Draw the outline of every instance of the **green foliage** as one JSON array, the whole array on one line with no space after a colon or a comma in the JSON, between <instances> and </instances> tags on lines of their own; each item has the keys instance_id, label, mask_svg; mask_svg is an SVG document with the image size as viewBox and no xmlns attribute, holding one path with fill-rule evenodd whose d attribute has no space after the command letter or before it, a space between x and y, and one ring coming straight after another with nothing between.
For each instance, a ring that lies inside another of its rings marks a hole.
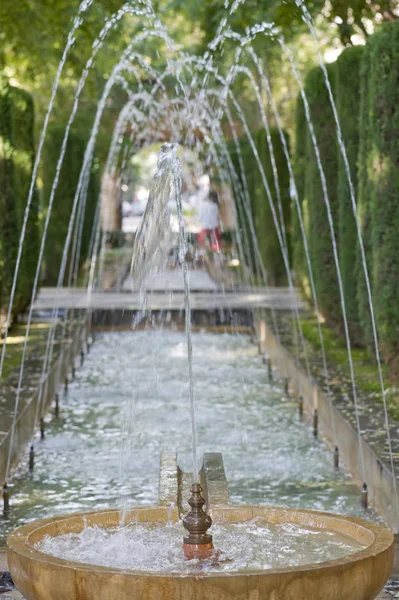
<instances>
[{"instance_id":1,"label":"green foliage","mask_svg":"<svg viewBox=\"0 0 399 600\"><path fill-rule=\"evenodd\" d=\"M296 124L295 133L296 139L294 165L294 177L302 216L305 226L305 234L308 224L305 220L307 212L304 205L305 197L305 188L307 161L307 147L305 142L308 134L308 127L303 100L299 93L297 100L296 109ZM303 238L300 226L296 201L294 199L291 206L292 216L292 238L293 260L293 266L297 279L298 283L304 286L307 275L307 269Z\"/></svg>"},{"instance_id":2,"label":"green foliage","mask_svg":"<svg viewBox=\"0 0 399 600\"><path fill-rule=\"evenodd\" d=\"M236 173L237 179L236 183L233 183L237 193L235 200L236 202L236 211L238 223L238 228L240 232L241 243L244 255L244 259L248 265L254 267L255 263L255 247L253 243L253 237L251 234L251 229L247 213L243 205L245 203L244 196L244 183L241 174L240 163L236 146L233 141L228 144L228 150L232 163ZM249 180L249 189L251 189L252 177L252 168L247 174L245 165L250 164L251 159L249 153L251 151L250 144L246 143L242 140L240 144L240 150L243 161L246 179ZM241 189L241 194L238 198L238 191L236 188L237 181ZM252 204L252 198L250 198L251 205L249 209L252 218L253 211ZM256 274L256 270L253 268L254 274Z\"/></svg>"},{"instance_id":3,"label":"green foliage","mask_svg":"<svg viewBox=\"0 0 399 600\"><path fill-rule=\"evenodd\" d=\"M34 117L32 97L26 92L10 86L5 74L0 74L0 223L0 312L3 322L8 309L25 207L31 180L34 157L34 146L33 137ZM13 306L13 317L24 309L30 301L37 260L38 236L38 207L37 194L33 199L31 212L27 225L23 250L21 258L17 288Z\"/></svg>"},{"instance_id":4,"label":"green foliage","mask_svg":"<svg viewBox=\"0 0 399 600\"><path fill-rule=\"evenodd\" d=\"M262 177L259 169L250 143L247 138L241 138L240 144L251 202L251 209L259 250L271 285L280 285L286 282L286 271L281 248ZM277 168L280 193L283 212L284 226L287 235L288 253L290 258L291 241L290 236L290 190L288 169L278 130L271 130L271 139ZM254 140L272 196L273 203L281 230L280 217L277 192L274 185L273 171L268 144L265 131L262 129L253 135ZM242 229L246 227L248 236L251 241L251 235L248 224L245 222L240 224ZM238 175L240 172L236 156L232 153L233 158ZM251 243L251 252L254 261L255 251Z\"/></svg>"},{"instance_id":5,"label":"green foliage","mask_svg":"<svg viewBox=\"0 0 399 600\"><path fill-rule=\"evenodd\" d=\"M361 148L360 161L365 161L360 173L361 208L369 217L366 232L368 238L371 226L371 249L368 253L373 285L373 294L380 341L385 357L398 365L399 335L399 186L399 110L399 22L387 24L369 40L363 67L363 96L361 130Z\"/></svg>"},{"instance_id":6,"label":"green foliage","mask_svg":"<svg viewBox=\"0 0 399 600\"><path fill-rule=\"evenodd\" d=\"M313 145L309 133L306 142L306 160L305 201L308 207L309 229L308 236L309 250L314 276L317 295L321 312L334 325L341 322L340 298L327 210L325 204L320 174ZM336 142L336 130L322 67L316 67L307 75L305 89L310 108L310 112L326 181L333 222L337 224L338 218L337 185L337 170L338 162ZM327 67L330 81L334 80L335 64ZM337 237L337 229L333 233Z\"/></svg>"},{"instance_id":7,"label":"green foliage","mask_svg":"<svg viewBox=\"0 0 399 600\"><path fill-rule=\"evenodd\" d=\"M369 120L370 102L371 97L369 91L369 68L372 43L366 45L361 66L361 81L359 135L358 180L358 200L357 207L368 272L371 280L372 276L371 268L372 264L372 234L370 201L369 172L373 171L370 161L372 153L371 148L370 124ZM356 253L358 318L361 327L363 343L369 347L372 343L372 332L369 303L360 247L358 243Z\"/></svg>"},{"instance_id":8,"label":"green foliage","mask_svg":"<svg viewBox=\"0 0 399 600\"><path fill-rule=\"evenodd\" d=\"M335 75L335 86L336 104L341 126L355 194L358 187L357 164L359 149L359 130L358 107L360 103L360 69L364 46L355 46L344 51L336 62ZM339 226L338 235L338 240L340 268L343 285L346 309L350 331L354 339L359 340L358 319L358 308L356 290L357 286L356 277L357 270L356 263L356 249L357 231L346 170L342 154L337 146L338 158L338 186L337 190Z\"/></svg>"},{"instance_id":9,"label":"green foliage","mask_svg":"<svg viewBox=\"0 0 399 600\"><path fill-rule=\"evenodd\" d=\"M398 18L397 0L308 0L305 4L310 14L313 18L322 16L325 22L335 27L337 37L346 45L351 44L353 35L357 34L367 37L367 24L370 20L379 23L392 20ZM302 11L294 0L283 1L279 0L270 0L264 3L257 0L247 0L238 4L230 20L232 28L242 33L248 28L263 21L276 24L284 34L286 38L298 34L304 27ZM192 2L185 0L158 0L157 7L163 7L165 11L173 11L177 14L184 14L186 18L198 24L205 33L203 40L207 43L214 38L220 20L226 16L225 0L204 0L200 2ZM229 4L230 8L234 3L230 0Z\"/></svg>"},{"instance_id":10,"label":"green foliage","mask_svg":"<svg viewBox=\"0 0 399 600\"><path fill-rule=\"evenodd\" d=\"M43 278L46 285L57 285L64 247L66 241L70 218L86 146L86 138L75 132L71 132L68 142L58 184L53 203L46 241L44 257L44 271ZM45 212L47 211L56 168L65 132L64 125L55 125L49 128L47 143L44 148L43 162L46 166L43 175L43 203ZM94 218L95 209L99 191L98 172L98 165L95 161L93 166L88 191L82 233L82 241L80 255L80 265L86 259ZM72 237L69 247L69 258L64 277L64 284L68 281L69 269L73 269L70 259L73 246Z\"/></svg>"},{"instance_id":11,"label":"green foliage","mask_svg":"<svg viewBox=\"0 0 399 600\"><path fill-rule=\"evenodd\" d=\"M17 219L15 203L13 148L13 120L12 93L7 77L0 72L0 325L7 311L15 264L18 236Z\"/></svg>"},{"instance_id":12,"label":"green foliage","mask_svg":"<svg viewBox=\"0 0 399 600\"><path fill-rule=\"evenodd\" d=\"M15 206L19 232L21 231L30 187L35 156L34 141L34 110L32 96L21 88L12 88L13 110L13 120L14 142L13 146ZM32 290L37 265L39 244L39 200L36 188L33 195L27 223L19 271L17 289L14 305L14 313L19 313L27 307L31 300Z\"/></svg>"}]
</instances>

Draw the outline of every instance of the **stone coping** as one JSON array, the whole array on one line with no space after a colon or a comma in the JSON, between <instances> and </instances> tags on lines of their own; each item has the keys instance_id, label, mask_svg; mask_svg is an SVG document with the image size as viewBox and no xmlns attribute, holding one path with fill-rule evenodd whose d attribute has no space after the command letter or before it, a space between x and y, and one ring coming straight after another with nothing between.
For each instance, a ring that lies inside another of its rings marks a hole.
<instances>
[{"instance_id":1,"label":"stone coping","mask_svg":"<svg viewBox=\"0 0 399 600\"><path fill-rule=\"evenodd\" d=\"M81 513L53 519L45 519L20 528L8 537L8 557L11 573L19 589L31 600L57 599L62 600L101 600L116 597L120 600L132 598L170 600L175 598L194 599L205 597L209 600L236 598L269 598L267 594L276 593L272 598L288 600L373 600L388 579L393 559L393 536L389 531L374 523L312 511L300 511L260 506L218 506L211 511L213 520L228 522L240 522L262 517L273 523L289 522L341 532L368 546L361 551L340 559L292 568L271 569L266 571L256 570L234 573L170 574L110 568L65 560L47 555L34 549L34 545L46 535L58 535L69 532L79 533L87 524L113 528L120 522L120 511L111 510L99 512ZM161 523L171 519L175 521L179 518L177 509L172 512L166 507L139 507L128 513L131 521ZM60 577L63 583L61 590L59 585Z\"/></svg>"},{"instance_id":2,"label":"stone coping","mask_svg":"<svg viewBox=\"0 0 399 600\"><path fill-rule=\"evenodd\" d=\"M331 397L328 397L324 372L320 365L321 357L309 353L310 379L307 373L302 353L298 351L292 338L287 324L279 320L279 340L265 318L258 315L255 325L258 335L260 350L268 355L280 376L289 379L290 393L297 398L302 394L305 413L312 418L314 408L318 410L319 429L324 438L333 445L339 445L340 461L361 485L363 478L362 462L354 404L350 397L350 383L339 376L333 366L329 363ZM369 500L394 532L399 532L399 508L396 502L395 486L387 449L387 438L383 405L378 404L370 395L359 392L358 396L362 451L364 463L364 472L369 494ZM398 464L399 452L399 426L389 419L396 475L396 486L399 490Z\"/></svg>"},{"instance_id":3,"label":"stone coping","mask_svg":"<svg viewBox=\"0 0 399 600\"><path fill-rule=\"evenodd\" d=\"M89 328L89 316L85 313L72 314L70 317L66 331L66 335L61 353L60 326L56 330L56 334L53 344L52 362L48 369L44 379L42 378L45 344L28 346L28 352L25 362L24 372L11 452L11 468L16 465L21 452L31 440L34 433L34 428L39 418L45 416L51 403L68 373L75 356L84 348ZM0 481L4 481L14 418L15 405L19 376L19 366L0 384L0 419L1 423L0 440Z\"/></svg>"}]
</instances>

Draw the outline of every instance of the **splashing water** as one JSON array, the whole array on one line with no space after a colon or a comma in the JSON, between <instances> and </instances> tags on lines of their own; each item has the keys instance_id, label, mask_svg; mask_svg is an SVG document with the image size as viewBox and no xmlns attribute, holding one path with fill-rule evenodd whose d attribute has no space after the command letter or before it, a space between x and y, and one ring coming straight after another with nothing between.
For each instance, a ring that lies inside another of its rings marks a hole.
<instances>
[{"instance_id":1,"label":"splashing water","mask_svg":"<svg viewBox=\"0 0 399 600\"><path fill-rule=\"evenodd\" d=\"M37 550L63 559L114 568L154 572L183 573L241 572L248 570L264 570L277 568L292 567L338 559L361 550L362 546L352 539L332 531L314 529L289 523L279 524L270 524L260 517L247 522L224 524L214 524L212 530L222 560L211 559L185 561L182 546L183 527L181 523L156 526L144 523L129 525L121 528L105 529L98 527L86 527L80 534L72 533L53 537L47 536L35 546Z\"/></svg>"},{"instance_id":2,"label":"splashing water","mask_svg":"<svg viewBox=\"0 0 399 600\"><path fill-rule=\"evenodd\" d=\"M191 315L190 292L188 268L185 258L187 251L181 196L181 171L180 162L176 154L179 144L167 143L162 145L158 156L157 171L154 178L147 207L134 244L131 268L134 278L143 283L144 278L150 274L157 261L165 264L166 254L166 249L170 247L170 238L171 230L169 225L170 215L168 204L170 194L173 189L177 212L179 231L179 260L182 270L184 285L184 300L188 366L189 388L189 401L192 437L193 473L193 482L199 482L197 455L196 426L193 369L193 356L191 326Z\"/></svg>"},{"instance_id":3,"label":"splashing water","mask_svg":"<svg viewBox=\"0 0 399 600\"><path fill-rule=\"evenodd\" d=\"M159 152L157 164L158 168L153 180L145 213L135 239L131 264L131 270L135 283L142 284L145 278L156 268L164 266L167 256L167 251L171 245L171 229L169 224L171 213L168 203L170 195L172 176L170 165L175 156L178 144L163 144Z\"/></svg>"}]
</instances>

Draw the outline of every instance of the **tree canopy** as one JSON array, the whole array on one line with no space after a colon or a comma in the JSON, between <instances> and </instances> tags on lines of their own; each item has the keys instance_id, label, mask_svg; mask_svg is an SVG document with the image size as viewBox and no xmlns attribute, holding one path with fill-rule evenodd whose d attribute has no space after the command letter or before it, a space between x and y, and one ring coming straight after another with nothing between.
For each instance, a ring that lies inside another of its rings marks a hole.
<instances>
[{"instance_id":1,"label":"tree canopy","mask_svg":"<svg viewBox=\"0 0 399 600\"><path fill-rule=\"evenodd\" d=\"M0 70L5 70L12 83L29 90L35 97L38 127L40 127L51 89L73 19L77 17L79 4L77 0L26 0L20 3L13 0L3 0L0 4ZM188 53L203 54L214 37L223 18L228 17L228 27L241 35L250 28L263 22L274 23L287 41L309 34L302 11L294 0L271 0L265 3L254 0L230 0L226 9L226 0L153 0L152 5L155 13L166 26L172 38ZM334 46L353 44L355 34L365 37L382 21L398 18L399 12L396 0L307 0L306 7L316 23L322 44ZM90 4L82 16L82 22L77 30L74 47L70 52L62 75L60 92L54 114L55 118L62 118L70 107L79 76L92 50L92 45L108 18L124 6L123 0L97 0ZM142 31L146 20L126 15L108 32L105 47L98 55L91 71L83 97L86 111L91 114L116 58L136 34ZM258 51L267 53L269 71L284 76L284 68L273 68L277 63L281 64L281 51L275 39L269 41L263 37L256 41ZM145 52L151 56L151 63L161 68L166 62L166 52L162 52L159 43L152 39L145 42ZM316 50L302 38L297 58L301 62L314 59ZM221 69L231 63L231 53L227 44L219 60ZM143 2L132 2L131 6L142 7ZM87 122L83 113L81 123ZM281 94L288 94L285 88Z\"/></svg>"}]
</instances>

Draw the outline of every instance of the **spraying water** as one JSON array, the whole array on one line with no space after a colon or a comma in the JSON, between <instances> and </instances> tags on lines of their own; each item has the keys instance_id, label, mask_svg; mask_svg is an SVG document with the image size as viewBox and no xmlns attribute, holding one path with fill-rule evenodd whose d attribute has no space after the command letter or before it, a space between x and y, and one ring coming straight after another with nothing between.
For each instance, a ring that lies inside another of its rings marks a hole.
<instances>
[{"instance_id":1,"label":"spraying water","mask_svg":"<svg viewBox=\"0 0 399 600\"><path fill-rule=\"evenodd\" d=\"M179 231L179 260L183 274L185 305L185 315L187 346L189 385L189 401L192 435L193 481L199 482L197 458L196 426L193 369L192 365L193 357L191 327L191 311L189 278L188 267L185 258L187 251L187 244L185 235L184 220L181 199L181 173L180 162L176 154L179 145L171 143L162 144L158 157L157 171L154 177L146 210L135 240L132 257L131 267L132 279L144 287L146 278L156 266L165 262L165 252L170 246L170 240L171 230L169 225L170 211L168 204L170 195L173 189L178 217Z\"/></svg>"}]
</instances>

